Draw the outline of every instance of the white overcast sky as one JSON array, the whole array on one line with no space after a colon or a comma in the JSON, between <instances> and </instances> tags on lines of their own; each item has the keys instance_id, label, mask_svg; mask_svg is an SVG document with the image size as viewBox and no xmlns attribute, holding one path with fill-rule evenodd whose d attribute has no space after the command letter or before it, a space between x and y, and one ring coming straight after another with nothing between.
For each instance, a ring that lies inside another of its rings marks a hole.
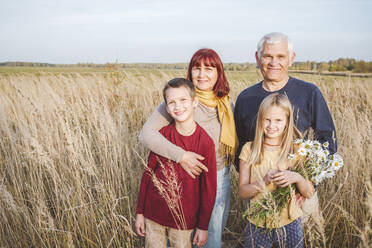
<instances>
[{"instance_id":1,"label":"white overcast sky","mask_svg":"<svg viewBox=\"0 0 372 248\"><path fill-rule=\"evenodd\" d=\"M294 42L297 61L313 60L318 61L326 61L344 57L349 57L372 61L372 0L288 0L284 1L234 0L225 1L215 0L189 0L185 1L169 0L65 0L58 1L48 0L1 0L0 15L0 62L11 61L25 61L57 63L73 63L84 62L103 63L115 61L124 62L188 62L193 53L199 48L208 47L216 50L224 62L254 62L254 54L258 40L266 33L277 31L287 33Z\"/></svg>"}]
</instances>

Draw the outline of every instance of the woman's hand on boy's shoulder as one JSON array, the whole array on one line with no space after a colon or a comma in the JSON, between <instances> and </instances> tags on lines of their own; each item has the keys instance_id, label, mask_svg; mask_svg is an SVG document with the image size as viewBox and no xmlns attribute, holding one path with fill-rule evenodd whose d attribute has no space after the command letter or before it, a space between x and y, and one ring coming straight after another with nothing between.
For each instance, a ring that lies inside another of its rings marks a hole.
<instances>
[{"instance_id":1,"label":"woman's hand on boy's shoulder","mask_svg":"<svg viewBox=\"0 0 372 248\"><path fill-rule=\"evenodd\" d=\"M145 219L143 214L138 214L137 213L136 218L135 226L137 234L143 237L144 237L146 233L145 232Z\"/></svg>"},{"instance_id":2,"label":"woman's hand on boy's shoulder","mask_svg":"<svg viewBox=\"0 0 372 248\"><path fill-rule=\"evenodd\" d=\"M179 163L184 170L194 179L195 179L195 177L199 175L204 171L208 172L208 168L198 160L204 160L204 157L200 155L193 152L186 151L183 155Z\"/></svg>"}]
</instances>

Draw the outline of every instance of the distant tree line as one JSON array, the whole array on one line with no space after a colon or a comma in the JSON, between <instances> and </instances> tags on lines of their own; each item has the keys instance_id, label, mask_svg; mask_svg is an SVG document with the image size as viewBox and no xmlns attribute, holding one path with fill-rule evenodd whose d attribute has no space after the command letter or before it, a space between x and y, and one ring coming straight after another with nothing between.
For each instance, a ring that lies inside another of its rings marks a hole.
<instances>
[{"instance_id":1,"label":"distant tree line","mask_svg":"<svg viewBox=\"0 0 372 248\"><path fill-rule=\"evenodd\" d=\"M356 60L352 58L339 58L339 59L327 62L313 62L309 61L303 62L294 62L291 69L296 70L303 70L323 72L344 72L346 71L358 73L363 73L372 72L372 62L367 62L363 60Z\"/></svg>"},{"instance_id":2,"label":"distant tree line","mask_svg":"<svg viewBox=\"0 0 372 248\"><path fill-rule=\"evenodd\" d=\"M312 61L300 62L294 62L290 69L293 70L305 71L322 72L343 72L366 73L372 73L372 61L368 62L351 58L339 58L339 59L326 62L316 62ZM117 63L119 62L102 64L88 63L66 64L34 63L36 62L2 62L0 66L6 66L45 67L72 67L95 68L110 69L131 68L154 69L187 69L188 63ZM257 67L256 63L224 63L225 70L232 71L252 71Z\"/></svg>"},{"instance_id":3,"label":"distant tree line","mask_svg":"<svg viewBox=\"0 0 372 248\"><path fill-rule=\"evenodd\" d=\"M2 62L4 63L0 63L0 66L6 66L13 67L17 66L26 67L54 67L58 66L58 65L47 63L29 62Z\"/></svg>"}]
</instances>

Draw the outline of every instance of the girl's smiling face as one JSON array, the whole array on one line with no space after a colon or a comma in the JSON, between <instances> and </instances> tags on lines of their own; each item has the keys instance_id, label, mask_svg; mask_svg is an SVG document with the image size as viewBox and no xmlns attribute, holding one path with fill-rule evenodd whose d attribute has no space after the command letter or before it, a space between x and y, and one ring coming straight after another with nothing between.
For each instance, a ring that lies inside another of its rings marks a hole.
<instances>
[{"instance_id":1,"label":"girl's smiling face","mask_svg":"<svg viewBox=\"0 0 372 248\"><path fill-rule=\"evenodd\" d=\"M287 112L280 107L276 106L271 106L266 112L263 119L263 127L264 135L265 139L271 140L271 143L279 144L281 142L284 131L287 125Z\"/></svg>"}]
</instances>

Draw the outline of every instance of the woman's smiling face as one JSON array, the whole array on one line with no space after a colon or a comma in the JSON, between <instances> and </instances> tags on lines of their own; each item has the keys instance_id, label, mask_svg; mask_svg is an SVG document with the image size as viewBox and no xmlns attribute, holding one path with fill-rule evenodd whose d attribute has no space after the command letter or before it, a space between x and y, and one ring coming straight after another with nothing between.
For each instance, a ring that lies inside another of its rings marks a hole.
<instances>
[{"instance_id":1,"label":"woman's smiling face","mask_svg":"<svg viewBox=\"0 0 372 248\"><path fill-rule=\"evenodd\" d=\"M216 68L212 66L207 66L203 63L202 62L200 66L193 66L192 69L191 73L192 77L192 81L195 87L196 87L200 90L204 91L213 90L218 78L218 73Z\"/></svg>"}]
</instances>

